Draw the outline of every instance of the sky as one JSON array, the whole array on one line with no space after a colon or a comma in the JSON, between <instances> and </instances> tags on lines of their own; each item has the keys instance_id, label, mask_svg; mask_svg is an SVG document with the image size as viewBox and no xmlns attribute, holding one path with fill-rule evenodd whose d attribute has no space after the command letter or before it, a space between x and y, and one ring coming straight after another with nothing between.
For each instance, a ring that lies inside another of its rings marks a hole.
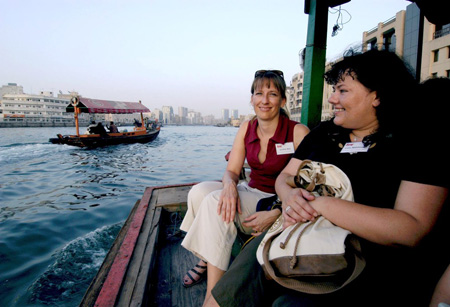
<instances>
[{"instance_id":1,"label":"sky","mask_svg":"<svg viewBox=\"0 0 450 307\"><path fill-rule=\"evenodd\" d=\"M179 105L218 118L223 108L238 109L240 115L254 113L250 104L250 88L256 69L276 69L284 71L286 83L289 85L293 75L301 71L298 53L306 44L308 15L304 13L304 0L225 0L130 0L126 1L112 0L0 0L0 27L1 31L0 52L0 86L13 83L23 86L24 93L37 94L41 91L63 92L76 91L84 97L99 99L136 102L140 100L151 110L171 105L177 115ZM352 0L341 6L341 29L336 36L331 37L331 29L338 19L337 8L330 8L328 20L327 49L327 59L333 59L339 56L350 46L362 42L362 33L395 16L398 11L403 10L412 2L404 0Z\"/></svg>"}]
</instances>

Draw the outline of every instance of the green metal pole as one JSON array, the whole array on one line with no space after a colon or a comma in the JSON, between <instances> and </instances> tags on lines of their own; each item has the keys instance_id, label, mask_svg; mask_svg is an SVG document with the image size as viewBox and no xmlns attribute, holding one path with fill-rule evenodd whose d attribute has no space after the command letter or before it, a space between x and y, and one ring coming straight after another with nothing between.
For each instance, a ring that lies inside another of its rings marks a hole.
<instances>
[{"instance_id":1,"label":"green metal pole","mask_svg":"<svg viewBox=\"0 0 450 307\"><path fill-rule=\"evenodd\" d=\"M325 68L326 54L326 41L328 14L328 0L310 0L309 11L308 28L306 49L304 67L304 73L303 96L302 103L301 122L311 128L313 128L320 123L321 118L323 91L324 80L323 76Z\"/></svg>"}]
</instances>

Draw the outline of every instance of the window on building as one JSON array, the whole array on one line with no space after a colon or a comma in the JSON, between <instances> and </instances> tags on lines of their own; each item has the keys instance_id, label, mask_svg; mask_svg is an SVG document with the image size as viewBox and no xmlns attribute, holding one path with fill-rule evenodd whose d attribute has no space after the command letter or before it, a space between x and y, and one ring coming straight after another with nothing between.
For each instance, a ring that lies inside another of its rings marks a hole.
<instances>
[{"instance_id":1,"label":"window on building","mask_svg":"<svg viewBox=\"0 0 450 307\"><path fill-rule=\"evenodd\" d=\"M433 62L438 62L439 58L439 49L435 50L433 52Z\"/></svg>"},{"instance_id":2,"label":"window on building","mask_svg":"<svg viewBox=\"0 0 450 307\"><path fill-rule=\"evenodd\" d=\"M435 27L435 31L433 35L433 38L436 39L443 36L450 34L450 24L447 24L442 26L440 25L436 25Z\"/></svg>"},{"instance_id":3,"label":"window on building","mask_svg":"<svg viewBox=\"0 0 450 307\"><path fill-rule=\"evenodd\" d=\"M367 43L367 46L368 50L372 50L377 49L377 40L375 39L372 40Z\"/></svg>"},{"instance_id":4,"label":"window on building","mask_svg":"<svg viewBox=\"0 0 450 307\"><path fill-rule=\"evenodd\" d=\"M446 70L446 77L449 78L450 78L450 70Z\"/></svg>"},{"instance_id":5,"label":"window on building","mask_svg":"<svg viewBox=\"0 0 450 307\"><path fill-rule=\"evenodd\" d=\"M395 40L396 42L395 35L395 31L391 31L383 34L383 50L386 50L394 52L395 50Z\"/></svg>"}]
</instances>

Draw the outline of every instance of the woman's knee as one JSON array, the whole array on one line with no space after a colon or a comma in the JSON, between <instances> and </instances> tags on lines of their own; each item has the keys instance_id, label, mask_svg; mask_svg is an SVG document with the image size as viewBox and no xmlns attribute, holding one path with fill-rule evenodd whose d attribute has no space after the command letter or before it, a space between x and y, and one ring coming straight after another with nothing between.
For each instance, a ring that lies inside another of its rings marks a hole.
<instances>
[{"instance_id":1,"label":"woman's knee","mask_svg":"<svg viewBox=\"0 0 450 307\"><path fill-rule=\"evenodd\" d=\"M189 192L188 195L188 205L196 212L207 195L216 190L221 189L222 185L220 182L211 182L207 181L209 182L202 182L193 186Z\"/></svg>"}]
</instances>

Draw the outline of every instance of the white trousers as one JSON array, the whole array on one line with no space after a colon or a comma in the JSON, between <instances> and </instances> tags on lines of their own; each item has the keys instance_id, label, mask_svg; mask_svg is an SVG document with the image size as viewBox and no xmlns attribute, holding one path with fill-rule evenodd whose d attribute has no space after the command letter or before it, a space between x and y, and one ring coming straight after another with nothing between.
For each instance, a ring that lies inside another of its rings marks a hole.
<instances>
[{"instance_id":1,"label":"white trousers","mask_svg":"<svg viewBox=\"0 0 450 307\"><path fill-rule=\"evenodd\" d=\"M224 271L228 269L233 244L236 238L238 229L247 234L251 234L253 229L245 227L242 224L246 218L256 212L256 205L259 200L274 195L249 187L246 182L237 186L240 199L242 214L236 214L234 222L227 224L222 220L222 216L217 214L217 207L221 192L222 186L222 182L202 182L192 188L188 195L188 210L180 228L188 232L181 245L193 253L198 257Z\"/></svg>"}]
</instances>

